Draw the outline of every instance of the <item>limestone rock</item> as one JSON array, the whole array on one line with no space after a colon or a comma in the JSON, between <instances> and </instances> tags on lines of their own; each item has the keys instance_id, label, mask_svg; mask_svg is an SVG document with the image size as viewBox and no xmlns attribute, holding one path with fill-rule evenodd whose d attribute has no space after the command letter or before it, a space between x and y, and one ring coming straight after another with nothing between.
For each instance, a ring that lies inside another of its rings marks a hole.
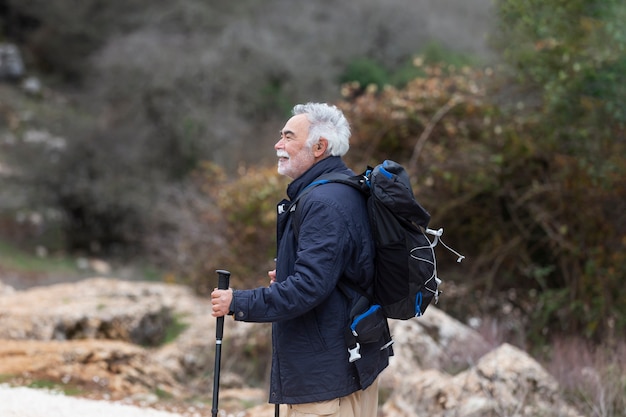
<instances>
[{"instance_id":1,"label":"limestone rock","mask_svg":"<svg viewBox=\"0 0 626 417\"><path fill-rule=\"evenodd\" d=\"M488 345L477 332L431 305L423 317L404 321L390 320L390 328L394 342L394 355L390 360L390 366L383 374L381 380L381 387L392 390L404 383L406 378L421 369L465 369L490 349Z\"/></svg>"},{"instance_id":2,"label":"limestone rock","mask_svg":"<svg viewBox=\"0 0 626 417\"><path fill-rule=\"evenodd\" d=\"M180 396L184 391L168 370L155 361L145 349L124 342L100 340L62 341L30 341L3 340L0 344L0 375L11 375L19 377L12 382L22 381L25 386L32 382L47 381L56 381L68 387L89 392L101 392L113 398L121 398L140 393L151 393L157 390Z\"/></svg>"},{"instance_id":3,"label":"limestone rock","mask_svg":"<svg viewBox=\"0 0 626 417\"><path fill-rule=\"evenodd\" d=\"M19 48L15 44L9 43L0 43L0 80L4 79L13 80L21 78L25 72L24 64L22 58Z\"/></svg>"},{"instance_id":4,"label":"limestone rock","mask_svg":"<svg viewBox=\"0 0 626 417\"><path fill-rule=\"evenodd\" d=\"M8 339L39 340L107 339L127 341L138 344L152 346L157 345L163 341L167 327L172 323L174 306L178 300L191 294L183 286L169 286L165 284L134 283L104 278L94 278L75 283L60 284L44 287L37 287L1 298L0 311L0 338Z\"/></svg>"},{"instance_id":5,"label":"limestone rock","mask_svg":"<svg viewBox=\"0 0 626 417\"><path fill-rule=\"evenodd\" d=\"M572 417L583 417L573 409L567 406L559 396L557 383L543 368L526 353L508 344L504 344L480 359L476 365L454 377L435 370L418 371L406 378L403 384L396 389L391 397L382 408L383 416L394 417L417 417L426 415L448 417L497 417L505 415L509 416L532 417L540 415L556 415Z\"/></svg>"}]
</instances>

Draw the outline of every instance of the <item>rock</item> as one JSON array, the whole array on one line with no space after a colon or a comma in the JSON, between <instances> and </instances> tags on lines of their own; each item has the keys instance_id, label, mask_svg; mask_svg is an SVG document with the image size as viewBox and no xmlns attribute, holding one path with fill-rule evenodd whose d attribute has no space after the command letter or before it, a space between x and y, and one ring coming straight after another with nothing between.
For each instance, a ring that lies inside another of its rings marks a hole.
<instances>
[{"instance_id":1,"label":"rock","mask_svg":"<svg viewBox=\"0 0 626 417\"><path fill-rule=\"evenodd\" d=\"M464 325L435 307L430 305L426 314L422 317L404 321L390 320L390 328L394 342L394 355L390 360L390 366L383 374L381 378L381 387L392 390L403 384L406 378L421 369L435 369L458 370L467 368L488 351L489 347L482 337L474 330Z\"/></svg>"},{"instance_id":2,"label":"rock","mask_svg":"<svg viewBox=\"0 0 626 417\"><path fill-rule=\"evenodd\" d=\"M74 284L61 284L44 287L38 287L3 298L0 308L0 337L5 339L40 340L107 339L128 341L137 344L153 346L163 342L168 326L172 323L174 304L184 295L189 296L189 292L180 287L169 287L165 284L140 284L102 278L94 278Z\"/></svg>"},{"instance_id":3,"label":"rock","mask_svg":"<svg viewBox=\"0 0 626 417\"><path fill-rule=\"evenodd\" d=\"M23 61L19 49L15 44L9 43L0 43L0 79L15 80L19 79L24 76L25 71Z\"/></svg>"},{"instance_id":4,"label":"rock","mask_svg":"<svg viewBox=\"0 0 626 417\"><path fill-rule=\"evenodd\" d=\"M0 283L0 297L5 296L11 295L15 293L15 289L9 285L4 284L1 280Z\"/></svg>"},{"instance_id":5,"label":"rock","mask_svg":"<svg viewBox=\"0 0 626 417\"><path fill-rule=\"evenodd\" d=\"M526 353L508 344L504 344L483 357L475 366L455 376L447 375L437 370L419 371L405 378L404 383L396 389L391 397L382 408L383 416L396 417L417 417L425 415L448 417L510 416L531 417L542 415L554 415L574 417L583 417L577 411L567 405L560 397L556 381L535 361Z\"/></svg>"},{"instance_id":6,"label":"rock","mask_svg":"<svg viewBox=\"0 0 626 417\"><path fill-rule=\"evenodd\" d=\"M43 92L43 87L41 82L39 78L32 76L25 78L22 82L22 89L29 95L37 97L41 96Z\"/></svg>"},{"instance_id":7,"label":"rock","mask_svg":"<svg viewBox=\"0 0 626 417\"><path fill-rule=\"evenodd\" d=\"M149 352L138 346L118 341L92 340L70 341L3 340L0 344L0 375L20 376L14 382L21 380L26 385L43 381L56 382L63 386L87 392L107 393L113 400L140 393L152 393L157 389L175 396L181 396L183 392L182 388L169 371L152 358Z\"/></svg>"}]
</instances>

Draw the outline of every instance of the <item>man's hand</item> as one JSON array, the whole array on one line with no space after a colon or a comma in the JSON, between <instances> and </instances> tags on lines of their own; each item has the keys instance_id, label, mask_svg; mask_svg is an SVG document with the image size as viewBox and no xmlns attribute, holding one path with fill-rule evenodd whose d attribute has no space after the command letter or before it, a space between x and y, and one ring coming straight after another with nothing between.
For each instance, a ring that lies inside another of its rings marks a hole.
<instances>
[{"instance_id":1,"label":"man's hand","mask_svg":"<svg viewBox=\"0 0 626 417\"><path fill-rule=\"evenodd\" d=\"M222 290L218 289L214 289L211 294L212 312L212 317L220 317L224 316L228 314L230 310L230 305L232 301L233 295L232 289Z\"/></svg>"},{"instance_id":2,"label":"man's hand","mask_svg":"<svg viewBox=\"0 0 626 417\"><path fill-rule=\"evenodd\" d=\"M270 279L270 285L274 283L276 279L276 269L275 269L271 271L268 271L268 275Z\"/></svg>"}]
</instances>

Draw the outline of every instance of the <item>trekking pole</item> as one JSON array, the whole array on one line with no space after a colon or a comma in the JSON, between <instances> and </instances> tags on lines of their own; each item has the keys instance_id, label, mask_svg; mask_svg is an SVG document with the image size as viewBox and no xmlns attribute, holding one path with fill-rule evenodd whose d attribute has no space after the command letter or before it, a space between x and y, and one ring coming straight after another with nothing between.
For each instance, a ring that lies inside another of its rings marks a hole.
<instances>
[{"instance_id":1,"label":"trekking pole","mask_svg":"<svg viewBox=\"0 0 626 417\"><path fill-rule=\"evenodd\" d=\"M224 316L222 316L217 318L216 329L216 338L215 361L214 381L213 390L213 395L212 416L217 417L218 411L219 384L220 374L221 351L224 323ZM218 289L224 290L229 288L229 284L230 272L223 270L217 270L218 278Z\"/></svg>"}]
</instances>

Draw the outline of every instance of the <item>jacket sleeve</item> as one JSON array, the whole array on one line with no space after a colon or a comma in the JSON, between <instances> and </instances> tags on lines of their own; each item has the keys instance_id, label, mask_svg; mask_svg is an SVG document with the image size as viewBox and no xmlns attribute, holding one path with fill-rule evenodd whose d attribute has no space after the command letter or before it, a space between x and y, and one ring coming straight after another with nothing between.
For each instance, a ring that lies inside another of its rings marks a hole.
<instances>
[{"instance_id":1,"label":"jacket sleeve","mask_svg":"<svg viewBox=\"0 0 626 417\"><path fill-rule=\"evenodd\" d=\"M236 320L252 322L271 322L285 320L299 316L311 310L324 301L335 288L353 248L349 227L349 213L334 198L311 198L301 207L298 245L293 273L281 282L277 282L269 286L248 290L238 290L234 292L231 308Z\"/></svg>"}]
</instances>

